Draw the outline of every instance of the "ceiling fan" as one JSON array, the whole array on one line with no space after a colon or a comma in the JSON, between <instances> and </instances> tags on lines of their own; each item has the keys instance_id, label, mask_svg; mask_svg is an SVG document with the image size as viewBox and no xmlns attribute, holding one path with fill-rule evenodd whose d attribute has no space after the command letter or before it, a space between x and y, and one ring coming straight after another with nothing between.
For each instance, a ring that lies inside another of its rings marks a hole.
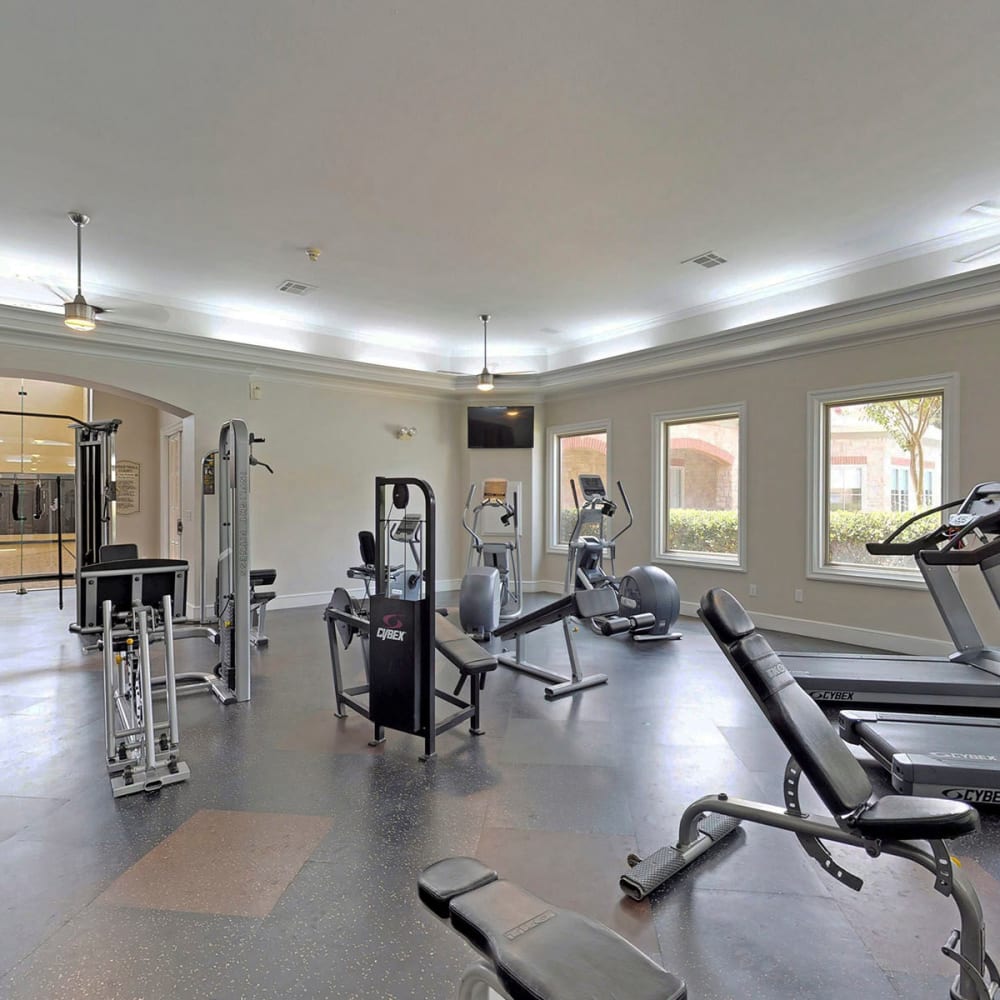
<instances>
[{"instance_id":1,"label":"ceiling fan","mask_svg":"<svg viewBox=\"0 0 1000 1000\"><path fill-rule=\"evenodd\" d=\"M72 300L64 302L64 324L71 329L82 332L88 332L95 328L97 316L105 312L104 308L88 304L82 293L82 230L90 221L89 216L78 212L70 212L69 217L76 229L77 239L77 294Z\"/></svg>"},{"instance_id":2,"label":"ceiling fan","mask_svg":"<svg viewBox=\"0 0 1000 1000\"><path fill-rule=\"evenodd\" d=\"M494 382L496 378L517 375L537 374L533 372L524 371L516 372L493 373L489 371L487 360L487 337L488 323L491 317L489 314L480 314L479 318L483 325L483 368L477 377L476 386L478 390L486 392L491 391L495 388ZM444 374L464 375L468 373L440 370Z\"/></svg>"},{"instance_id":3,"label":"ceiling fan","mask_svg":"<svg viewBox=\"0 0 1000 1000\"><path fill-rule=\"evenodd\" d=\"M61 301L63 320L66 326L77 332L89 332L95 329L97 319L110 312L123 313L122 318L158 322L163 322L169 318L169 312L162 306L125 299L102 297L105 301L115 302L113 307L99 306L87 301L82 291L82 229L91 221L86 214L74 211L67 214L76 229L77 287L75 297L62 290L54 281L39 277L29 277L22 274L6 275L20 281L27 281L44 289ZM54 306L47 303L21 299L18 294L16 298L6 299L13 304L53 311Z\"/></svg>"}]
</instances>

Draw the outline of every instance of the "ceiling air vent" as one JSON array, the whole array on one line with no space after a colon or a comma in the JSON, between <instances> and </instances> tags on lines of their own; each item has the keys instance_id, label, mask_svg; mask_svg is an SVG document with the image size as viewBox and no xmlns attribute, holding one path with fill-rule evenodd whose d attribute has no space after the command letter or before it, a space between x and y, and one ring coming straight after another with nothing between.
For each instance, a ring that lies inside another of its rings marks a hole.
<instances>
[{"instance_id":1,"label":"ceiling air vent","mask_svg":"<svg viewBox=\"0 0 1000 1000\"><path fill-rule=\"evenodd\" d=\"M286 279L280 283L277 287L280 292L298 296L305 296L316 290L316 286L311 285L291 279Z\"/></svg>"},{"instance_id":2,"label":"ceiling air vent","mask_svg":"<svg viewBox=\"0 0 1000 1000\"><path fill-rule=\"evenodd\" d=\"M684 260L682 263L694 263L707 269L716 267L727 262L727 259L714 252L707 251L705 252Z\"/></svg>"}]
</instances>

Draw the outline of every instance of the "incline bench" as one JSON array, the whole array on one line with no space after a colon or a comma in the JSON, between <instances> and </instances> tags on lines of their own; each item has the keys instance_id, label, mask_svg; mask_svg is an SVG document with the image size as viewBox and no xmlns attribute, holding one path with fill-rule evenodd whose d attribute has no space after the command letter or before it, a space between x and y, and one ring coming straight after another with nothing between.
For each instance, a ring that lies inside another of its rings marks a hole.
<instances>
[{"instance_id":1,"label":"incline bench","mask_svg":"<svg viewBox=\"0 0 1000 1000\"><path fill-rule=\"evenodd\" d=\"M644 860L630 856L631 870L621 878L622 890L640 900L720 842L744 820L796 833L802 847L826 873L851 889L861 890L862 880L836 863L823 841L859 847L872 857L886 854L908 859L933 874L935 890L954 899L960 914L961 930L953 930L941 951L958 963L960 970L951 989L951 1000L991 1000L997 987L997 969L986 952L982 908L973 884L953 859L945 839L963 836L979 829L979 814L965 802L894 795L876 796L865 771L830 724L820 707L799 685L736 599L725 590L715 589L703 596L698 614L789 751L784 782L785 808L729 797L725 794L707 795L688 806L682 816L676 845L665 847ZM809 816L800 810L798 785L804 773L833 818Z\"/></svg>"}]
</instances>

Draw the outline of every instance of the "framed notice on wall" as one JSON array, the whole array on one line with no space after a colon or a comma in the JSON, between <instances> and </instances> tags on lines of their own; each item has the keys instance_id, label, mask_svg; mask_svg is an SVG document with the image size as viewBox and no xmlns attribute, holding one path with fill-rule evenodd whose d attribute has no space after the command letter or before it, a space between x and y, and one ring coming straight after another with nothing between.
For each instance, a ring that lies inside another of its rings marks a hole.
<instances>
[{"instance_id":1,"label":"framed notice on wall","mask_svg":"<svg viewBox=\"0 0 1000 1000\"><path fill-rule=\"evenodd\" d=\"M122 515L136 514L140 512L140 463L128 460L118 460L116 464L117 506L117 514Z\"/></svg>"}]
</instances>

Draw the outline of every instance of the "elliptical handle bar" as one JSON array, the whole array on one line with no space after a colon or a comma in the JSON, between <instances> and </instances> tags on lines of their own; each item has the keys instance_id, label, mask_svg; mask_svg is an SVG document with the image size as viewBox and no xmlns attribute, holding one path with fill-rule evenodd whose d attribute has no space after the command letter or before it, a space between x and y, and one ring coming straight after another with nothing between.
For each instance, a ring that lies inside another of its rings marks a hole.
<instances>
[{"instance_id":1,"label":"elliptical handle bar","mask_svg":"<svg viewBox=\"0 0 1000 1000\"><path fill-rule=\"evenodd\" d=\"M620 479L616 484L622 499L624 507L628 516L627 523L609 539L607 545L612 546L619 537L632 527L634 519L631 506L625 490Z\"/></svg>"},{"instance_id":2,"label":"elliptical handle bar","mask_svg":"<svg viewBox=\"0 0 1000 1000\"><path fill-rule=\"evenodd\" d=\"M462 523L463 527L473 540L474 546L478 552L482 546L482 540L467 522L467 515L469 511L476 488L475 482L470 485L462 516Z\"/></svg>"}]
</instances>

